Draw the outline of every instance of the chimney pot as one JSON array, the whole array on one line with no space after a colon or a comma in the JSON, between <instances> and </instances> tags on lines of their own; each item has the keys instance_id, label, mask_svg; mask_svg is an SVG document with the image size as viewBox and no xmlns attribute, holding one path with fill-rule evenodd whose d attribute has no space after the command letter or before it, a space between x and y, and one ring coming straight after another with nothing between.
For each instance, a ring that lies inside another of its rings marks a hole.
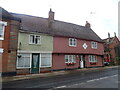
<instances>
[{"instance_id":1,"label":"chimney pot","mask_svg":"<svg viewBox=\"0 0 120 90\"><path fill-rule=\"evenodd\" d=\"M89 22L87 20L85 26L87 28L91 28L91 26Z\"/></svg>"},{"instance_id":2,"label":"chimney pot","mask_svg":"<svg viewBox=\"0 0 120 90\"><path fill-rule=\"evenodd\" d=\"M110 38L110 33L108 31L108 38Z\"/></svg>"},{"instance_id":3,"label":"chimney pot","mask_svg":"<svg viewBox=\"0 0 120 90\"><path fill-rule=\"evenodd\" d=\"M48 20L49 18L49 22L53 22L54 20L54 13L50 7L49 15Z\"/></svg>"},{"instance_id":4,"label":"chimney pot","mask_svg":"<svg viewBox=\"0 0 120 90\"><path fill-rule=\"evenodd\" d=\"M114 32L114 36L116 36L116 32Z\"/></svg>"}]
</instances>

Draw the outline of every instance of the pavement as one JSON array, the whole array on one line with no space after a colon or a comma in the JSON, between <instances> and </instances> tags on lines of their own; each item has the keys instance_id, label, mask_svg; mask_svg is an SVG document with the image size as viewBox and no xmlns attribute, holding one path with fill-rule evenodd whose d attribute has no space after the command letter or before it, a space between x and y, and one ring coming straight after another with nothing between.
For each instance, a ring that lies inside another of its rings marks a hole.
<instances>
[{"instance_id":1,"label":"pavement","mask_svg":"<svg viewBox=\"0 0 120 90\"><path fill-rule=\"evenodd\" d=\"M103 70L109 68L116 68L120 67L120 66L106 66L104 67L90 68L77 69L73 70L59 71L55 71L47 73L34 74L24 75L11 76L7 77L0 77L0 82L6 82L19 80L32 79L33 78L46 77L59 75L68 74L76 72L92 72L100 70Z\"/></svg>"}]
</instances>

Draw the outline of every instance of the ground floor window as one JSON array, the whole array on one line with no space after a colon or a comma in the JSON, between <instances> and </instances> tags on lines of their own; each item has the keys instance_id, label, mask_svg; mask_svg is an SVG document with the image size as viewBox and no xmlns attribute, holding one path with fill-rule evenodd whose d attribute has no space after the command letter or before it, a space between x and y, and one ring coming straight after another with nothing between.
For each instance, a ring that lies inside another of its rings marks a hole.
<instances>
[{"instance_id":1,"label":"ground floor window","mask_svg":"<svg viewBox=\"0 0 120 90\"><path fill-rule=\"evenodd\" d=\"M17 57L17 68L30 68L30 54L19 54Z\"/></svg>"},{"instance_id":2,"label":"ground floor window","mask_svg":"<svg viewBox=\"0 0 120 90\"><path fill-rule=\"evenodd\" d=\"M17 68L31 68L32 54L33 53L29 54L22 54L24 53L20 54L17 56ZM39 64L41 64L38 66L43 67L51 67L52 65L52 54L48 53L41 53L40 56L39 61L40 59L39 63L40 62Z\"/></svg>"},{"instance_id":3,"label":"ground floor window","mask_svg":"<svg viewBox=\"0 0 120 90\"><path fill-rule=\"evenodd\" d=\"M97 62L97 56L93 55L89 55L89 62Z\"/></svg>"},{"instance_id":4,"label":"ground floor window","mask_svg":"<svg viewBox=\"0 0 120 90\"><path fill-rule=\"evenodd\" d=\"M51 67L52 65L52 55L48 53L42 53L41 56L41 67Z\"/></svg>"},{"instance_id":5,"label":"ground floor window","mask_svg":"<svg viewBox=\"0 0 120 90\"><path fill-rule=\"evenodd\" d=\"M76 63L76 55L65 55L65 63Z\"/></svg>"}]
</instances>

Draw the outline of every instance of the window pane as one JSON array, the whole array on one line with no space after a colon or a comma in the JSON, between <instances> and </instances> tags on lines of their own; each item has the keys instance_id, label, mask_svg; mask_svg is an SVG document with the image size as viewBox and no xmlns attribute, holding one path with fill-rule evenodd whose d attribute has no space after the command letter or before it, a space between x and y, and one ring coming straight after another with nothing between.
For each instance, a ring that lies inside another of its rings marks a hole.
<instances>
[{"instance_id":1,"label":"window pane","mask_svg":"<svg viewBox=\"0 0 120 90\"><path fill-rule=\"evenodd\" d=\"M68 55L65 55L65 62L68 62Z\"/></svg>"},{"instance_id":2,"label":"window pane","mask_svg":"<svg viewBox=\"0 0 120 90\"><path fill-rule=\"evenodd\" d=\"M21 56L22 57L18 58L17 63L17 67L21 67L25 68L28 67L26 68L30 67L30 54L20 54Z\"/></svg>"},{"instance_id":3,"label":"window pane","mask_svg":"<svg viewBox=\"0 0 120 90\"><path fill-rule=\"evenodd\" d=\"M97 42L92 42L92 48L97 48Z\"/></svg>"},{"instance_id":4,"label":"window pane","mask_svg":"<svg viewBox=\"0 0 120 90\"><path fill-rule=\"evenodd\" d=\"M51 66L51 54L41 54L41 66L47 67Z\"/></svg>"},{"instance_id":5,"label":"window pane","mask_svg":"<svg viewBox=\"0 0 120 90\"><path fill-rule=\"evenodd\" d=\"M33 44L35 43L35 39L34 35L30 35L30 43L34 43Z\"/></svg>"},{"instance_id":6,"label":"window pane","mask_svg":"<svg viewBox=\"0 0 120 90\"><path fill-rule=\"evenodd\" d=\"M3 37L3 32L4 34L3 26L5 25L1 24L0 25L0 37Z\"/></svg>"},{"instance_id":7,"label":"window pane","mask_svg":"<svg viewBox=\"0 0 120 90\"><path fill-rule=\"evenodd\" d=\"M75 46L76 44L76 40L74 39L73 45Z\"/></svg>"},{"instance_id":8,"label":"window pane","mask_svg":"<svg viewBox=\"0 0 120 90\"><path fill-rule=\"evenodd\" d=\"M69 41L69 45L72 46L76 46L76 39L70 38Z\"/></svg>"},{"instance_id":9,"label":"window pane","mask_svg":"<svg viewBox=\"0 0 120 90\"><path fill-rule=\"evenodd\" d=\"M40 36L36 36L36 44L40 44Z\"/></svg>"},{"instance_id":10,"label":"window pane","mask_svg":"<svg viewBox=\"0 0 120 90\"><path fill-rule=\"evenodd\" d=\"M72 39L70 39L70 45L72 45Z\"/></svg>"},{"instance_id":11,"label":"window pane","mask_svg":"<svg viewBox=\"0 0 120 90\"><path fill-rule=\"evenodd\" d=\"M51 65L51 61L50 58L44 57L42 57L41 60L41 66L50 66Z\"/></svg>"},{"instance_id":12,"label":"window pane","mask_svg":"<svg viewBox=\"0 0 120 90\"><path fill-rule=\"evenodd\" d=\"M73 62L76 63L76 57L77 56L73 55Z\"/></svg>"},{"instance_id":13,"label":"window pane","mask_svg":"<svg viewBox=\"0 0 120 90\"><path fill-rule=\"evenodd\" d=\"M91 55L89 55L89 62L97 62L97 56Z\"/></svg>"},{"instance_id":14,"label":"window pane","mask_svg":"<svg viewBox=\"0 0 120 90\"><path fill-rule=\"evenodd\" d=\"M28 57L29 58L25 58L25 60L24 67L30 67L30 58Z\"/></svg>"},{"instance_id":15,"label":"window pane","mask_svg":"<svg viewBox=\"0 0 120 90\"><path fill-rule=\"evenodd\" d=\"M69 55L69 62L72 62L72 55Z\"/></svg>"},{"instance_id":16,"label":"window pane","mask_svg":"<svg viewBox=\"0 0 120 90\"><path fill-rule=\"evenodd\" d=\"M33 55L33 67L36 68L37 67L38 59L38 55Z\"/></svg>"},{"instance_id":17,"label":"window pane","mask_svg":"<svg viewBox=\"0 0 120 90\"><path fill-rule=\"evenodd\" d=\"M24 66L24 62L23 58L18 58L18 63L17 67L23 67Z\"/></svg>"}]
</instances>

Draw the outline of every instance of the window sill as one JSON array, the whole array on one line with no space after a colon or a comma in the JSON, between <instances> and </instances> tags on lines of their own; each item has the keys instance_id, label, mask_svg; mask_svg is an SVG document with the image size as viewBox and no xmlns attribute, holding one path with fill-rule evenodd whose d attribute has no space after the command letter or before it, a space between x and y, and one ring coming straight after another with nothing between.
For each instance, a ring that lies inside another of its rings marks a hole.
<instances>
[{"instance_id":1,"label":"window sill","mask_svg":"<svg viewBox=\"0 0 120 90\"><path fill-rule=\"evenodd\" d=\"M96 48L91 48L94 49L98 49Z\"/></svg>"},{"instance_id":2,"label":"window sill","mask_svg":"<svg viewBox=\"0 0 120 90\"><path fill-rule=\"evenodd\" d=\"M69 45L69 47L77 47L75 46Z\"/></svg>"},{"instance_id":3,"label":"window sill","mask_svg":"<svg viewBox=\"0 0 120 90\"><path fill-rule=\"evenodd\" d=\"M36 45L40 46L42 44L33 44L29 43L29 45Z\"/></svg>"},{"instance_id":4,"label":"window sill","mask_svg":"<svg viewBox=\"0 0 120 90\"><path fill-rule=\"evenodd\" d=\"M53 66L42 66L39 68L44 68L51 67Z\"/></svg>"},{"instance_id":5,"label":"window sill","mask_svg":"<svg viewBox=\"0 0 120 90\"><path fill-rule=\"evenodd\" d=\"M29 69L31 67L17 67L17 69Z\"/></svg>"}]
</instances>

